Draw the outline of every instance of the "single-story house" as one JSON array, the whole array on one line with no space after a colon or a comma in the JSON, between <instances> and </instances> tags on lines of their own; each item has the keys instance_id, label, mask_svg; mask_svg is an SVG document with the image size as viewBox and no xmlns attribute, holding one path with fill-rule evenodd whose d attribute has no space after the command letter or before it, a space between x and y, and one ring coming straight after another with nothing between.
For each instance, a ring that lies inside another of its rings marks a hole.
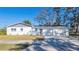
<instances>
[{"instance_id":1,"label":"single-story house","mask_svg":"<svg viewBox=\"0 0 79 59\"><path fill-rule=\"evenodd\" d=\"M32 31L33 35L37 35L50 36L69 36L69 29L67 27L61 26L34 26L36 27L32 27Z\"/></svg>"},{"instance_id":2,"label":"single-story house","mask_svg":"<svg viewBox=\"0 0 79 59\"><path fill-rule=\"evenodd\" d=\"M30 35L31 33L32 28L31 25L28 24L18 23L17 24L11 25L7 27L7 35Z\"/></svg>"},{"instance_id":3,"label":"single-story house","mask_svg":"<svg viewBox=\"0 0 79 59\"><path fill-rule=\"evenodd\" d=\"M28 24L16 23L18 24L11 25L7 27L7 35L36 35L49 36L69 36L69 31L67 27L61 26L33 26Z\"/></svg>"}]
</instances>

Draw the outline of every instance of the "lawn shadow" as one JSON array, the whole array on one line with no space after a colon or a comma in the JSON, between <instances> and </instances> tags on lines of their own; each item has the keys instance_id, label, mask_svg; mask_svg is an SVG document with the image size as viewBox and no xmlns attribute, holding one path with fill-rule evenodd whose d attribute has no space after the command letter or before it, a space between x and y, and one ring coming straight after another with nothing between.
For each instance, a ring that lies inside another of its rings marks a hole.
<instances>
[{"instance_id":1,"label":"lawn shadow","mask_svg":"<svg viewBox=\"0 0 79 59\"><path fill-rule=\"evenodd\" d=\"M34 46L34 50L37 51L46 51L46 50L39 46Z\"/></svg>"},{"instance_id":2,"label":"lawn shadow","mask_svg":"<svg viewBox=\"0 0 79 59\"><path fill-rule=\"evenodd\" d=\"M44 40L34 40L32 43L33 49L36 51L47 51L41 47L39 47L43 44L42 41Z\"/></svg>"},{"instance_id":3,"label":"lawn shadow","mask_svg":"<svg viewBox=\"0 0 79 59\"><path fill-rule=\"evenodd\" d=\"M63 43L62 41L58 39L52 39L54 38L50 39L50 41L46 41L47 43L59 51L68 51L77 50L78 52L79 48L77 47L73 47L77 45L73 44L70 42L64 41Z\"/></svg>"},{"instance_id":4,"label":"lawn shadow","mask_svg":"<svg viewBox=\"0 0 79 59\"><path fill-rule=\"evenodd\" d=\"M20 51L27 48L28 47L32 45L27 42L25 43L21 44L23 43L17 44L15 45L20 47L16 48L14 48L8 49L12 51L12 50L19 51Z\"/></svg>"},{"instance_id":5,"label":"lawn shadow","mask_svg":"<svg viewBox=\"0 0 79 59\"><path fill-rule=\"evenodd\" d=\"M36 51L47 51L47 50L42 48L41 46L46 44L42 42L45 42L49 45L53 47L51 48L54 48L59 51L75 51L73 50L79 51L79 47L78 46L74 44L69 41L66 41L52 38L52 39L43 40L43 41L36 40L31 43L33 44L29 44L28 42L21 44L23 43L19 44L15 44L20 47L16 48L12 48L8 50L12 50L23 51L21 50L27 51L31 51L31 49L27 47L33 46L31 48L33 48L35 52Z\"/></svg>"}]
</instances>

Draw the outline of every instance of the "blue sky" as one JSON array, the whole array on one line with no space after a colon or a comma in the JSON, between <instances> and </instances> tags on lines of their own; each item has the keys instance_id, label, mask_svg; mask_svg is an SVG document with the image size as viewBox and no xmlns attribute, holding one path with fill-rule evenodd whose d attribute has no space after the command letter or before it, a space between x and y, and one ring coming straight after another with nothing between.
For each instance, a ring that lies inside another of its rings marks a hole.
<instances>
[{"instance_id":1,"label":"blue sky","mask_svg":"<svg viewBox=\"0 0 79 59\"><path fill-rule=\"evenodd\" d=\"M37 7L36 8L34 7L25 7L27 8L23 7L17 7L19 8L15 7L0 7L0 28L8 26L8 25L21 22L26 19L27 20L28 19L29 20L34 24L36 24L35 19L34 21L34 17L44 8L39 7L41 8Z\"/></svg>"}]
</instances>

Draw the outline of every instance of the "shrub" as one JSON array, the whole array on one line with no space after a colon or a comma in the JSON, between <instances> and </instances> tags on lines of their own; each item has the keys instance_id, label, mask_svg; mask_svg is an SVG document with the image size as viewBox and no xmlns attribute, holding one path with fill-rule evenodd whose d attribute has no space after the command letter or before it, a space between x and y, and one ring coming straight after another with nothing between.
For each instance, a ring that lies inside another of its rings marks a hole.
<instances>
[{"instance_id":1,"label":"shrub","mask_svg":"<svg viewBox=\"0 0 79 59\"><path fill-rule=\"evenodd\" d=\"M4 29L0 29L0 35L6 35L6 30Z\"/></svg>"}]
</instances>

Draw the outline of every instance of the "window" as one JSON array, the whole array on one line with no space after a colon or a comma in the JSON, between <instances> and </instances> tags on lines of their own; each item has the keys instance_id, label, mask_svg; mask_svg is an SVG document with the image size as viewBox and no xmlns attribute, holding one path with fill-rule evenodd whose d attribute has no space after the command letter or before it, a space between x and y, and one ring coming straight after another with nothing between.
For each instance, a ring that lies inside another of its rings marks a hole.
<instances>
[{"instance_id":1,"label":"window","mask_svg":"<svg viewBox=\"0 0 79 59\"><path fill-rule=\"evenodd\" d=\"M35 28L35 31L37 31L37 28Z\"/></svg>"},{"instance_id":2,"label":"window","mask_svg":"<svg viewBox=\"0 0 79 59\"><path fill-rule=\"evenodd\" d=\"M19 29L22 31L23 31L23 28Z\"/></svg>"},{"instance_id":3,"label":"window","mask_svg":"<svg viewBox=\"0 0 79 59\"><path fill-rule=\"evenodd\" d=\"M16 31L16 28L11 28L11 31Z\"/></svg>"}]
</instances>

